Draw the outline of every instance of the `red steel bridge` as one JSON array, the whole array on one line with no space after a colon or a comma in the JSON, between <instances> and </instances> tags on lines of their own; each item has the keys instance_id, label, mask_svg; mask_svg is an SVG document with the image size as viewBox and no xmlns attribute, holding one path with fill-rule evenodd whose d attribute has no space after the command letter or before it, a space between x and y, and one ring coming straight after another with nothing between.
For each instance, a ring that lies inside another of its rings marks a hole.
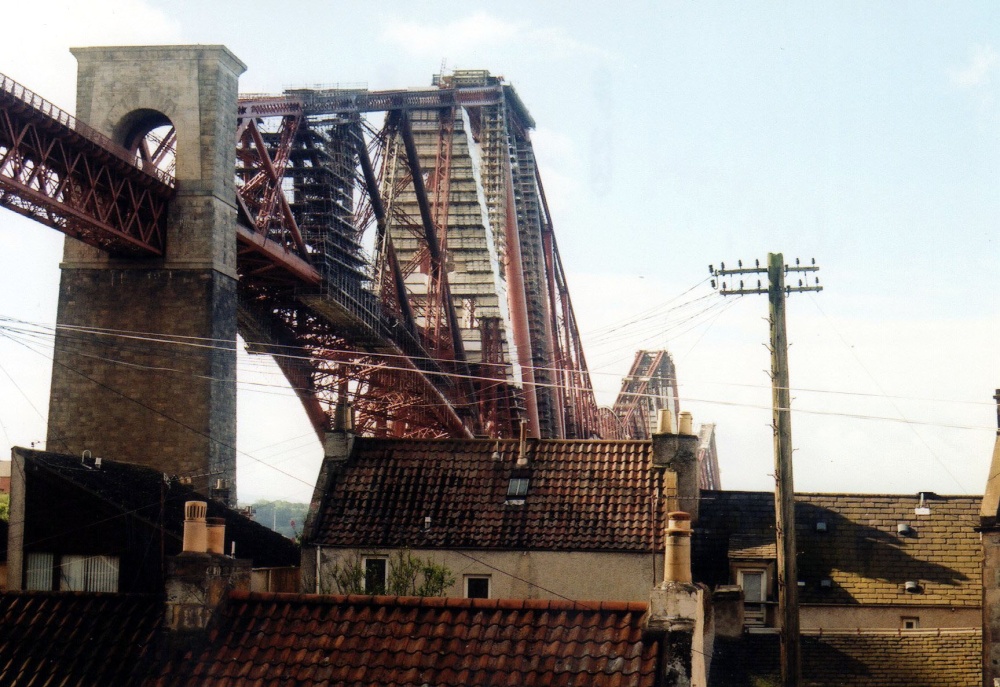
<instances>
[{"instance_id":1,"label":"red steel bridge","mask_svg":"<svg viewBox=\"0 0 1000 687\"><path fill-rule=\"evenodd\" d=\"M532 436L570 438L639 438L650 431L645 390L627 382L614 411L597 407L542 182L529 135L534 122L512 86L485 71L464 71L436 78L431 88L374 92L364 89L294 90L280 94L241 96L237 113L236 160L239 329L253 352L274 355L320 435L329 429L339 408L354 407L357 432L385 436L514 436L524 421ZM154 260L165 252L165 223L176 188L173 174L174 132L166 121L121 146L5 76L0 83L0 204L116 257ZM649 358L632 375L646 379L670 358Z\"/></svg>"}]
</instances>

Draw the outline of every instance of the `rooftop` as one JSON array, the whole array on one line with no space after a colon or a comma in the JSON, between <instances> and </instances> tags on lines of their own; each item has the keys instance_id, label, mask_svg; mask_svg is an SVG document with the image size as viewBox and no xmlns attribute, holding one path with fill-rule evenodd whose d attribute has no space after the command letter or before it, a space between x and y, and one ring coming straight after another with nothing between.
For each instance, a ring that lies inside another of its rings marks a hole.
<instances>
[{"instance_id":1,"label":"rooftop","mask_svg":"<svg viewBox=\"0 0 1000 687\"><path fill-rule=\"evenodd\" d=\"M643 640L642 619L647 605L634 603L579 603L556 601L471 600L357 596L321 596L232 592L208 631L207 640L169 662L150 684L215 686L301 684L440 685L656 685L658 640Z\"/></svg>"},{"instance_id":2,"label":"rooftop","mask_svg":"<svg viewBox=\"0 0 1000 687\"><path fill-rule=\"evenodd\" d=\"M598 441L528 440L527 467L518 467L518 441L377 439L355 438L352 455L331 473L323 497L306 538L309 544L346 547L472 548L638 552L661 550L664 500L660 499L662 476L651 469L652 445L647 441ZM509 497L512 477L527 477L527 491L523 496Z\"/></svg>"},{"instance_id":3,"label":"rooftop","mask_svg":"<svg viewBox=\"0 0 1000 687\"><path fill-rule=\"evenodd\" d=\"M112 510L137 518L157 529L161 524L166 532L166 554L179 554L184 522L184 502L192 500L208 501L208 516L226 519L226 541L238 541L237 556L253 560L254 567L273 567L299 565L299 548L294 542L217 501L212 500L156 470L145 466L103 459L98 469L91 458L84 462L81 457L15 447L14 452L24 458L26 467L33 475L42 474L58 481L61 486L80 490L91 495Z\"/></svg>"},{"instance_id":4,"label":"rooftop","mask_svg":"<svg viewBox=\"0 0 1000 687\"><path fill-rule=\"evenodd\" d=\"M799 591L800 602L819 604L890 604L895 603L978 607L981 603L980 541L977 532L980 496L925 496L924 509L918 515L919 495L796 493L796 533L798 552L799 579L806 584ZM759 560L775 558L774 519L774 495L768 492L706 491L702 493L700 518L693 541L694 572L697 579L712 585L728 583L729 559ZM910 580L919 583L919 593L908 593L903 586ZM900 534L900 525L908 525L909 531ZM822 586L822 580L830 580L830 586Z\"/></svg>"},{"instance_id":5,"label":"rooftop","mask_svg":"<svg viewBox=\"0 0 1000 687\"><path fill-rule=\"evenodd\" d=\"M803 684L812 687L842 687L846 685L876 685L880 687L912 687L926 685L947 685L951 687L980 687L982 679L981 652L981 634L978 629L946 631L849 632L814 634L804 633L801 642ZM709 687L750 687L763 684L780 684L779 637L777 633L758 634L750 633L737 640L716 639Z\"/></svg>"}]
</instances>

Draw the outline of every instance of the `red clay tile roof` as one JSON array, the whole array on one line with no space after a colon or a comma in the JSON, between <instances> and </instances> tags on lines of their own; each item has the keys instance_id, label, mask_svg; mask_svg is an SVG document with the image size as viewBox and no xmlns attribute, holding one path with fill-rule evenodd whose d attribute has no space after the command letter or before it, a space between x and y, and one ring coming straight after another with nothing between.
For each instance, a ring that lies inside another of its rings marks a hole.
<instances>
[{"instance_id":1,"label":"red clay tile roof","mask_svg":"<svg viewBox=\"0 0 1000 687\"><path fill-rule=\"evenodd\" d=\"M643 640L642 625L646 604L615 602L576 603L570 602L352 596L321 596L233 592L208 631L207 640L170 663L153 683L159 687L177 686L198 687L264 687L295 684L416 686L423 685L655 685L659 640Z\"/></svg>"},{"instance_id":2,"label":"red clay tile roof","mask_svg":"<svg viewBox=\"0 0 1000 687\"><path fill-rule=\"evenodd\" d=\"M807 687L936 687L980 687L982 680L981 651L981 631L974 629L962 630L877 632L845 632L802 635L802 686ZM745 687L780 683L779 640L777 633L746 634L740 639L716 639L709 687Z\"/></svg>"},{"instance_id":3,"label":"red clay tile roof","mask_svg":"<svg viewBox=\"0 0 1000 687\"><path fill-rule=\"evenodd\" d=\"M652 447L649 441L529 441L529 468L517 469L518 442L485 440L392 440L357 438L350 458L331 475L320 510L311 525L306 544L349 547L477 548L643 552L662 549L664 499L653 501L663 477L651 470ZM512 475L530 476L528 491L521 506L508 502L507 493ZM654 523L654 504L659 522Z\"/></svg>"},{"instance_id":4,"label":"red clay tile roof","mask_svg":"<svg viewBox=\"0 0 1000 687\"><path fill-rule=\"evenodd\" d=\"M801 603L942 605L976 607L981 604L980 541L977 532L980 496L935 496L926 502L930 515L916 515L917 495L885 495L796 493L796 532L798 552L799 579L807 584L798 591ZM771 548L761 545L760 534L765 534L773 541L774 523L773 494L766 492L702 491L700 518L692 543L695 579L712 585L729 583L726 556L736 558L767 553ZM904 584L911 580L920 584L921 593L906 593ZM913 530L909 537L897 533L898 524L907 523ZM816 522L826 523L826 532L817 531ZM832 580L832 587L821 587L822 579Z\"/></svg>"},{"instance_id":5,"label":"red clay tile roof","mask_svg":"<svg viewBox=\"0 0 1000 687\"><path fill-rule=\"evenodd\" d=\"M136 684L134 670L152 656L152 646L163 619L163 600L152 596L59 592L5 592L0 595L0 684L27 687L58 685L68 687L79 686Z\"/></svg>"}]
</instances>

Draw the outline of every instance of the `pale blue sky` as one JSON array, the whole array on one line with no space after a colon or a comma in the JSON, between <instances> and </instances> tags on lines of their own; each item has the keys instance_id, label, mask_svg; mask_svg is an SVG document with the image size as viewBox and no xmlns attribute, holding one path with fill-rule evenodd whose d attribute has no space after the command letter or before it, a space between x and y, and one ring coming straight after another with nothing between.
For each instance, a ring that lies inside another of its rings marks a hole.
<instances>
[{"instance_id":1,"label":"pale blue sky","mask_svg":"<svg viewBox=\"0 0 1000 687\"><path fill-rule=\"evenodd\" d=\"M794 297L789 315L795 409L796 485L808 490L978 492L983 488L996 418L989 399L1000 380L997 360L1000 164L1000 5L986 2L784 3L549 3L335 2L169 2L58 1L8 8L20 38L0 43L0 70L72 111L76 64L67 49L75 44L224 43L249 66L241 90L272 92L298 85L362 83L374 88L425 86L439 68L487 68L513 82L538 124L534 136L565 265L601 399L609 403L636 347L667 347L675 356L686 404L700 421L716 421L725 487L769 489L771 464L763 297L725 304L710 297L665 316L663 305L705 279L708 264L765 257L769 250L819 261L824 293ZM319 451L285 393L260 386L241 392L241 450L300 476L289 482L246 457L240 461L242 496L303 497L314 480ZM0 282L0 315L53 323L60 236L3 212L0 227L8 263ZM39 355L0 340L0 423L12 443L42 439L49 369ZM242 379L270 385L275 377L253 360L241 369ZM608 326L644 314L643 321L608 332ZM681 300L709 294L704 284Z\"/></svg>"}]
</instances>

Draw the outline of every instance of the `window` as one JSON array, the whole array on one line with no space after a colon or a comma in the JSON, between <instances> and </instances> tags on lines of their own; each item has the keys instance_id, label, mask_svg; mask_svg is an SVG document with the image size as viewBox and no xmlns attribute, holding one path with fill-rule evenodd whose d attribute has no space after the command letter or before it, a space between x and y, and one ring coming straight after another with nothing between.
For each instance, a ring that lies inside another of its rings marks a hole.
<instances>
[{"instance_id":1,"label":"window","mask_svg":"<svg viewBox=\"0 0 1000 687\"><path fill-rule=\"evenodd\" d=\"M93 556L71 555L63 555L61 557L59 590L67 591L118 592L118 557L97 555Z\"/></svg>"},{"instance_id":2,"label":"window","mask_svg":"<svg viewBox=\"0 0 1000 687\"><path fill-rule=\"evenodd\" d=\"M53 590L54 553L36 553L32 552L27 554L25 588L28 590L36 590L49 591Z\"/></svg>"},{"instance_id":3,"label":"window","mask_svg":"<svg viewBox=\"0 0 1000 687\"><path fill-rule=\"evenodd\" d=\"M28 553L25 580L25 588L31 590L44 590L106 592L117 592L119 580L119 557L100 555L83 555L43 553Z\"/></svg>"},{"instance_id":4,"label":"window","mask_svg":"<svg viewBox=\"0 0 1000 687\"><path fill-rule=\"evenodd\" d=\"M767 582L765 569L742 569L737 571L737 582L744 592L744 620L747 625L762 625L765 621L765 608L764 603L767 598Z\"/></svg>"},{"instance_id":5,"label":"window","mask_svg":"<svg viewBox=\"0 0 1000 687\"><path fill-rule=\"evenodd\" d=\"M507 494L508 499L521 499L523 500L527 493L529 484L529 478L525 477L511 477L509 484Z\"/></svg>"},{"instance_id":6,"label":"window","mask_svg":"<svg viewBox=\"0 0 1000 687\"><path fill-rule=\"evenodd\" d=\"M762 602L766 600L764 581L764 570L741 570L739 573L739 585L743 588L745 601L749 603L756 602Z\"/></svg>"},{"instance_id":7,"label":"window","mask_svg":"<svg viewBox=\"0 0 1000 687\"><path fill-rule=\"evenodd\" d=\"M919 628L919 617L902 617L901 619L902 629L907 630L914 630Z\"/></svg>"},{"instance_id":8,"label":"window","mask_svg":"<svg viewBox=\"0 0 1000 687\"><path fill-rule=\"evenodd\" d=\"M384 557L365 557L364 562L365 577L364 582L364 591L369 594L385 594L387 587L387 559Z\"/></svg>"},{"instance_id":9,"label":"window","mask_svg":"<svg viewBox=\"0 0 1000 687\"><path fill-rule=\"evenodd\" d=\"M486 599L490 598L490 576L472 576L470 575L465 577L465 594L466 598L479 598Z\"/></svg>"}]
</instances>

